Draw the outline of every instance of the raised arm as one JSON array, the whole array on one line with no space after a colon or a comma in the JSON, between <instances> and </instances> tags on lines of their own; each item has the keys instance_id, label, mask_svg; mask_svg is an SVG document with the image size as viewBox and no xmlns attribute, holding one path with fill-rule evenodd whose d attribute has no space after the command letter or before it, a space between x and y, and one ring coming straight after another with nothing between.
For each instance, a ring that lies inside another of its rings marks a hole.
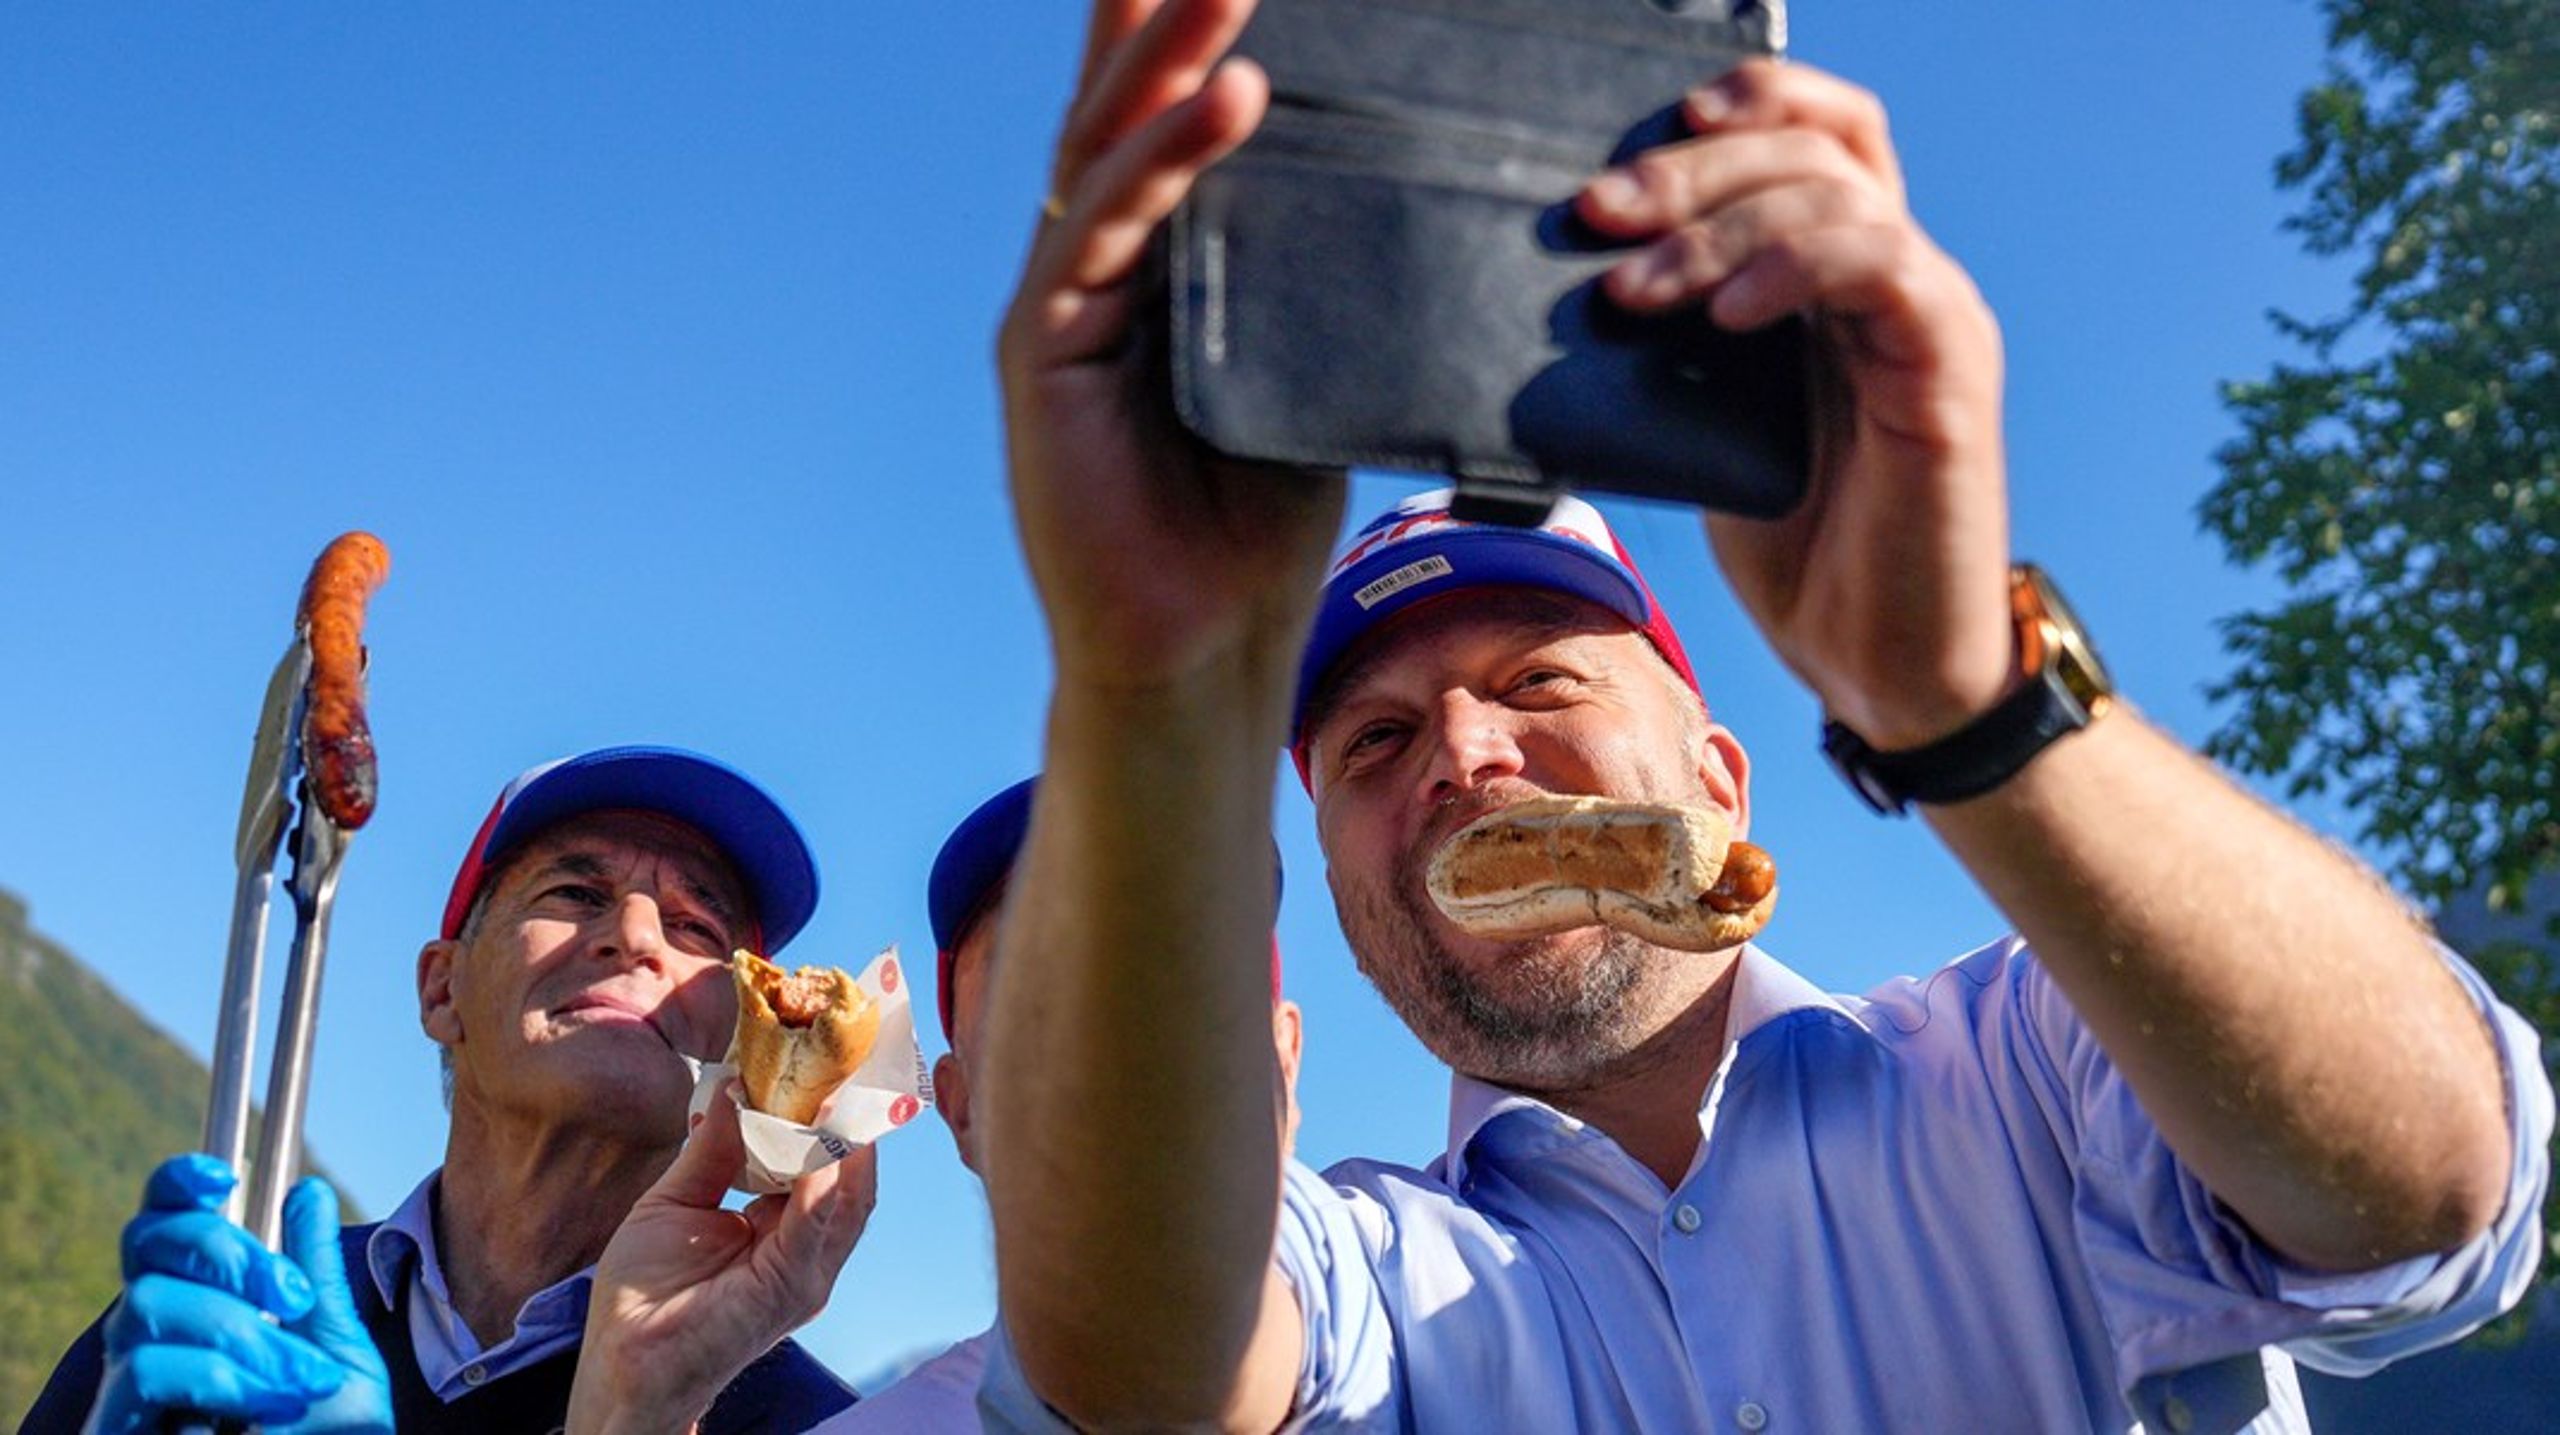
<instances>
[{"instance_id":1,"label":"raised arm","mask_svg":"<svg viewBox=\"0 0 2560 1435\"><path fill-rule=\"evenodd\" d=\"M2274 1248L2314 1268L2361 1269L2459 1243L2494 1219L2508 1181L2501 1073L2483 1022L2419 925L2367 870L2249 795L2121 706L2082 733L2062 739L1988 796L1925 809L1933 827L2032 944L2181 1158ZM1582 199L1595 224L1656 242L1612 278L1613 293L1638 309L1706 302L1719 322L1745 328L1796 312L1812 314L1830 367L1820 465L1801 512L1775 524L1716 518L1708 528L1721 568L1779 653L1840 721L1882 751L1914 748L1962 728L2019 680L2010 618L1999 336L1969 278L1922 233L1907 208L1880 106L1863 92L1803 67L1762 64L1692 97L1691 140L1656 151Z\"/></svg>"},{"instance_id":2,"label":"raised arm","mask_svg":"<svg viewBox=\"0 0 2560 1435\"><path fill-rule=\"evenodd\" d=\"M1078 96L1058 148L1054 201L1034 244L999 343L1013 494L1025 550L1048 617L1057 673L1041 792L997 936L979 1142L995 1222L1003 1320L1023 1372L1044 1401L1081 1425L1204 1423L1268 1430L1287 1415L1303 1337L1293 1301L1271 1266L1282 1169L1276 1061L1270 1036L1271 800L1299 651L1344 496L1341 478L1221 463L1180 434L1160 398L1143 398L1131 366L1132 276L1150 234L1206 165L1241 142L1262 115L1268 85L1252 67L1218 62L1250 11L1249 0L1099 0Z\"/></svg>"}]
</instances>

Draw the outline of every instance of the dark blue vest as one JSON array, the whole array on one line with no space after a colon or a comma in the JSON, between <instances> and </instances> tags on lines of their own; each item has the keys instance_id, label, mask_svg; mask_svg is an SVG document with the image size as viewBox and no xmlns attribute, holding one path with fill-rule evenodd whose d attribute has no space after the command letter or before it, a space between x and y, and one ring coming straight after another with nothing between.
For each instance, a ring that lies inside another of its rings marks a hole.
<instances>
[{"instance_id":1,"label":"dark blue vest","mask_svg":"<svg viewBox=\"0 0 2560 1435\"><path fill-rule=\"evenodd\" d=\"M342 1247L358 1308L388 1368L396 1423L400 1432L552 1432L562 1429L579 1353L574 1347L517 1372L492 1380L450 1402L440 1400L422 1378L409 1337L405 1288L389 1306L381 1301L365 1262L364 1247L375 1226L366 1224L342 1232ZM785 1340L748 1367L725 1388L701 1422L701 1435L796 1435L856 1401L856 1394L792 1341ZM76 1435L96 1397L103 1375L103 1315L71 1346L21 1426L21 1435Z\"/></svg>"}]
</instances>

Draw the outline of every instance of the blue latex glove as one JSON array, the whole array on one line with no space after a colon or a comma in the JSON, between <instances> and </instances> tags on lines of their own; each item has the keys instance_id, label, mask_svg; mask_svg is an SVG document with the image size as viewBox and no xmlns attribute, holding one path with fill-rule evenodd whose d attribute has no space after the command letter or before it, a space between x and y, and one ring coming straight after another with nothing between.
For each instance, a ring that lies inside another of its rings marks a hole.
<instances>
[{"instance_id":1,"label":"blue latex glove","mask_svg":"<svg viewBox=\"0 0 2560 1435\"><path fill-rule=\"evenodd\" d=\"M219 1212L237 1177L214 1158L190 1153L165 1161L148 1180L141 1209L125 1229L121 1248L127 1289L105 1326L106 1370L99 1398L85 1429L105 1435L158 1431L165 1416L191 1415L255 1422L276 1435L392 1431L387 1374L354 1306L340 1252L336 1198L323 1181L308 1177L288 1194L284 1215L286 1255L273 1254Z\"/></svg>"}]
</instances>

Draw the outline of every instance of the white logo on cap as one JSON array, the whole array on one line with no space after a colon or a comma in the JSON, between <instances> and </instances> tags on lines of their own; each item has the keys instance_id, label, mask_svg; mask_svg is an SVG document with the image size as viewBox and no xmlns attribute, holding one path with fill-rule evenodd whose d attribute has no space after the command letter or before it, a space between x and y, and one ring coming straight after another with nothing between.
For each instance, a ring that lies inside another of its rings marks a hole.
<instances>
[{"instance_id":1,"label":"white logo on cap","mask_svg":"<svg viewBox=\"0 0 2560 1435\"><path fill-rule=\"evenodd\" d=\"M1395 570L1356 590L1352 596L1364 611L1374 608L1378 603L1395 594L1418 584L1449 575L1453 570L1446 558L1435 554Z\"/></svg>"}]
</instances>

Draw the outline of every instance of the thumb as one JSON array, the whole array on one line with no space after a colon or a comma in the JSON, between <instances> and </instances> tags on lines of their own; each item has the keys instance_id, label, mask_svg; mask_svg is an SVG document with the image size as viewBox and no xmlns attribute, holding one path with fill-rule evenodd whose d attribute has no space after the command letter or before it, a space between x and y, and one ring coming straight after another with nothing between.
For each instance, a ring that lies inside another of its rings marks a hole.
<instances>
[{"instance_id":1,"label":"thumb","mask_svg":"<svg viewBox=\"0 0 2560 1435\"><path fill-rule=\"evenodd\" d=\"M294 1326L295 1331L354 1371L373 1373L382 1370L382 1363L356 1308L342 1253L338 1197L325 1181L317 1177L305 1177L288 1194L283 1213L283 1253L304 1271L316 1295L312 1311Z\"/></svg>"},{"instance_id":2,"label":"thumb","mask_svg":"<svg viewBox=\"0 0 2560 1435\"><path fill-rule=\"evenodd\" d=\"M693 1116L689 1136L673 1163L643 1198L643 1202L659 1202L697 1210L717 1209L745 1165L746 1155L731 1084L723 1083L714 1093L706 1110Z\"/></svg>"}]
</instances>

